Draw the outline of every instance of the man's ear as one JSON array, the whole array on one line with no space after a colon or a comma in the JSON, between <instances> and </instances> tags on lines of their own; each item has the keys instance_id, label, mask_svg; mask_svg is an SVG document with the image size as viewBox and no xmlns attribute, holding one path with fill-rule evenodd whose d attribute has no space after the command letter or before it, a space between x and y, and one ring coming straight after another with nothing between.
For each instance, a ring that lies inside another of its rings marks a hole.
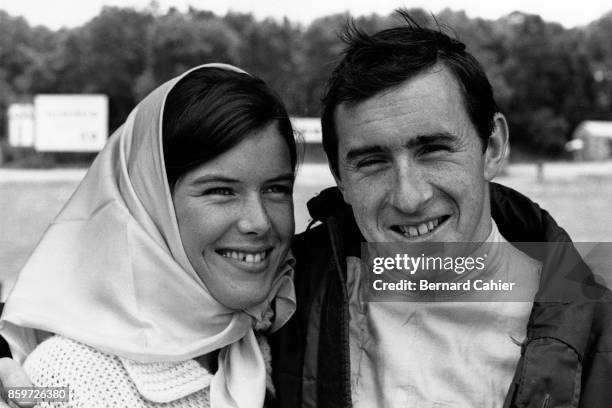
<instances>
[{"instance_id":1,"label":"man's ear","mask_svg":"<svg viewBox=\"0 0 612 408\"><path fill-rule=\"evenodd\" d=\"M508 151L509 137L509 132L507 123L504 115L500 113L496 113L494 117L494 128L489 138L484 155L484 176L485 180L490 181L496 176L503 166Z\"/></svg>"}]
</instances>

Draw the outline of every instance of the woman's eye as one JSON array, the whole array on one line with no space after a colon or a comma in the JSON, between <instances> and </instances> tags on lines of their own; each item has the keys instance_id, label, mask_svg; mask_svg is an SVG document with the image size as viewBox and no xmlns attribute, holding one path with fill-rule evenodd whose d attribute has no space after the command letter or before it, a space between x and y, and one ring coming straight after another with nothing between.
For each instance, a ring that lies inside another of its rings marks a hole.
<instances>
[{"instance_id":1,"label":"woman's eye","mask_svg":"<svg viewBox=\"0 0 612 408\"><path fill-rule=\"evenodd\" d=\"M225 196L234 194L233 193L233 192L230 188L222 187L214 187L216 188L211 188L204 191L202 195L221 195Z\"/></svg>"},{"instance_id":2,"label":"woman's eye","mask_svg":"<svg viewBox=\"0 0 612 408\"><path fill-rule=\"evenodd\" d=\"M274 194L291 195L293 191L293 186L285 185L271 185L273 186L269 186L266 190L266 192Z\"/></svg>"}]
</instances>

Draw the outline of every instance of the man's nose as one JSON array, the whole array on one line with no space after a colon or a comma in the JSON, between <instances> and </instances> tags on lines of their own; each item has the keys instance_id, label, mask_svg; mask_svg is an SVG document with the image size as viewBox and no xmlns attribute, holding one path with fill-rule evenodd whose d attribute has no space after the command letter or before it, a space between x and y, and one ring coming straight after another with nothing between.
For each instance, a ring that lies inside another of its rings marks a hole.
<instances>
[{"instance_id":1,"label":"man's nose","mask_svg":"<svg viewBox=\"0 0 612 408\"><path fill-rule=\"evenodd\" d=\"M261 197L248 197L244 203L238 224L239 231L244 234L251 234L262 235L269 231L271 227L270 217Z\"/></svg>"},{"instance_id":2,"label":"man's nose","mask_svg":"<svg viewBox=\"0 0 612 408\"><path fill-rule=\"evenodd\" d=\"M415 166L406 163L402 163L396 167L394 174L394 178L391 189L390 203L399 211L405 213L415 213L424 208L433 196L433 187L422 172Z\"/></svg>"}]
</instances>

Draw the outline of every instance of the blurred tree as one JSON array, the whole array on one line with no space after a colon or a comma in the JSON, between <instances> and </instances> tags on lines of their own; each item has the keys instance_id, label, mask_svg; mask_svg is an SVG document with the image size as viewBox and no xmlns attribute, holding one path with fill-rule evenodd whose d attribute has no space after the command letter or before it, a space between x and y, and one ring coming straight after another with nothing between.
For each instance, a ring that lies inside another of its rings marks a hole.
<instances>
[{"instance_id":1,"label":"blurred tree","mask_svg":"<svg viewBox=\"0 0 612 408\"><path fill-rule=\"evenodd\" d=\"M612 10L599 19L593 22L586 27L584 31L583 40L579 43L586 54L586 59L588 60L593 79L596 83L594 99L595 111L593 115L602 119L612 120L612 47L610 42L612 38Z\"/></svg>"},{"instance_id":2,"label":"blurred tree","mask_svg":"<svg viewBox=\"0 0 612 408\"><path fill-rule=\"evenodd\" d=\"M0 10L0 138L4 137L7 130L6 113L9 103L24 101L29 102L33 92L33 86L36 82L34 75L35 68L44 63L46 53L50 50L59 35L44 27L30 27L22 17L12 17L4 11Z\"/></svg>"},{"instance_id":3,"label":"blurred tree","mask_svg":"<svg viewBox=\"0 0 612 408\"><path fill-rule=\"evenodd\" d=\"M314 20L308 27L303 35L303 61L302 78L304 102L303 114L309 116L319 116L321 111L321 99L323 95L325 84L333 69L340 57L344 46L340 38L340 34L344 26L350 17L348 14L336 14Z\"/></svg>"},{"instance_id":4,"label":"blurred tree","mask_svg":"<svg viewBox=\"0 0 612 408\"><path fill-rule=\"evenodd\" d=\"M153 16L147 12L142 12L131 9L111 7L105 7L99 15L86 25L89 37L89 48L92 54L88 60L89 65L87 74L94 85L89 88L94 92L102 92L107 94L111 102L110 111L110 125L113 129L121 124L138 101L135 89L136 79L146 70L147 56L147 49L142 45L147 41L150 29L153 22Z\"/></svg>"},{"instance_id":5,"label":"blurred tree","mask_svg":"<svg viewBox=\"0 0 612 408\"><path fill-rule=\"evenodd\" d=\"M266 80L281 95L292 115L318 116L325 84L344 47L340 35L351 15L337 14L319 18L305 26L287 20L255 19L252 14L232 13L220 17L209 11L190 8L184 13L173 8L161 14L158 3L152 2L145 10L107 6L94 18L82 26L69 29L51 30L44 27L31 27L23 18L11 16L0 9L0 138L6 131L6 108L12 101L27 100L37 93L65 93L100 92L110 96L110 129L119 125L138 101L160 83L195 65L215 61L233 63ZM410 9L409 14L418 22L456 34L482 63L492 83L498 102L510 121L513 142L541 152L558 153L575 126L584 119L612 119L612 11L585 27L567 29L534 15L513 13L496 21L469 17L462 11L444 10L435 17L422 9ZM355 18L355 24L368 33L403 23L398 15L380 16L373 14Z\"/></svg>"},{"instance_id":6,"label":"blurred tree","mask_svg":"<svg viewBox=\"0 0 612 408\"><path fill-rule=\"evenodd\" d=\"M236 31L220 19L209 13L201 13L192 9L187 13L182 13L172 9L165 15L161 16L154 22L149 39L149 66L150 72L146 74L152 79L153 84L157 85L194 66L210 62L223 62L234 64L239 60L239 52L241 40Z\"/></svg>"},{"instance_id":7,"label":"blurred tree","mask_svg":"<svg viewBox=\"0 0 612 408\"><path fill-rule=\"evenodd\" d=\"M50 83L49 79L31 87L36 92L75 93L103 93L109 96L109 127L111 131L121 124L138 101L135 92L135 85L139 76L146 68L146 48L142 44L146 42L150 24L154 21L151 14L126 8L104 7L100 14L83 26L59 32L60 38L54 50L49 52L37 67L34 73L35 79L51 75L55 79Z\"/></svg>"},{"instance_id":8,"label":"blurred tree","mask_svg":"<svg viewBox=\"0 0 612 408\"><path fill-rule=\"evenodd\" d=\"M32 30L25 20L21 17L13 18L5 12L0 10L0 80L5 81L5 88L11 88L10 93L24 91L21 77L25 67L30 63L30 48L32 48Z\"/></svg>"},{"instance_id":9,"label":"blurred tree","mask_svg":"<svg viewBox=\"0 0 612 408\"><path fill-rule=\"evenodd\" d=\"M509 118L514 141L550 154L559 153L568 138L572 123L578 120L569 110L587 103L585 89L585 77L589 76L588 70L582 68L582 57L571 49L571 35L558 24L545 22L538 16L516 12L497 21L503 37L503 52L499 58L500 69L511 92L499 99L500 106Z\"/></svg>"},{"instance_id":10,"label":"blurred tree","mask_svg":"<svg viewBox=\"0 0 612 408\"><path fill-rule=\"evenodd\" d=\"M87 51L91 55L83 55L84 60L80 63L85 66L83 73L85 77L81 79L82 87L90 92L98 92L108 94L110 102L110 128L114 129L121 124L138 101L135 89L136 79L146 70L147 56L147 48L142 46L147 40L153 19L152 14L125 8L105 7L100 14L83 27L83 38L86 43L82 49Z\"/></svg>"},{"instance_id":11,"label":"blurred tree","mask_svg":"<svg viewBox=\"0 0 612 408\"><path fill-rule=\"evenodd\" d=\"M270 18L258 22L250 14L228 13L223 20L237 32L241 39L239 54L238 65L249 72L262 78L279 94L292 114L300 114L301 109L304 105L304 98L302 84L302 76L303 62L301 46L302 32L300 26L292 23L286 18L279 22Z\"/></svg>"}]
</instances>

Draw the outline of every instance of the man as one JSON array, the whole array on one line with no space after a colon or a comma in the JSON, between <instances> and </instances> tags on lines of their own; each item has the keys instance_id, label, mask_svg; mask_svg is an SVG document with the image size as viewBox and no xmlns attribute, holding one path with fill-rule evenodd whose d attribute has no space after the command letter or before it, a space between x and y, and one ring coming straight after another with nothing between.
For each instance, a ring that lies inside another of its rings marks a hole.
<instances>
[{"instance_id":1,"label":"man","mask_svg":"<svg viewBox=\"0 0 612 408\"><path fill-rule=\"evenodd\" d=\"M357 289L362 278L356 265L362 242L422 243L427 242L569 242L569 237L543 209L515 191L490 182L501 168L508 142L507 122L495 104L491 87L479 63L466 51L463 44L439 31L422 28L403 13L407 25L368 35L351 26L345 36L348 44L343 57L331 76L323 103L323 142L338 188L326 190L308 203L311 216L322 224L295 237L297 312L292 321L272 337L274 375L281 407L454 406L604 407L612 403L612 340L609 302L549 302L545 299L577 300L592 277L587 267L575 268L580 285L553 284L561 271L543 257L536 261L520 251L503 250L497 268L519 281L530 296L527 302L419 304L415 303L368 303L362 300ZM565 245L563 255L576 258L571 245ZM514 335L521 346L511 343ZM609 295L601 290L597 298Z\"/></svg>"}]
</instances>

